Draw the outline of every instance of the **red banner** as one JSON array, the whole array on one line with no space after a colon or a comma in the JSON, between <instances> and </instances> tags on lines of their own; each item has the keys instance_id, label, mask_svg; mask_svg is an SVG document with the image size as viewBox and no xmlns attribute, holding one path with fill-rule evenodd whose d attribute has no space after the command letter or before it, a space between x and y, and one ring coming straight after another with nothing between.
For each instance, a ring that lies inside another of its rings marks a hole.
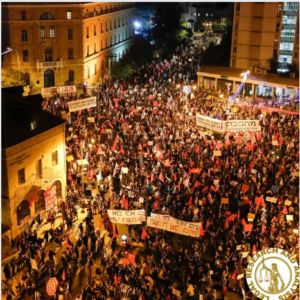
<instances>
[{"instance_id":1,"label":"red banner","mask_svg":"<svg viewBox=\"0 0 300 300\"><path fill-rule=\"evenodd\" d=\"M56 199L56 186L51 186L49 189L48 187L45 193L45 200L46 210L49 210L54 207Z\"/></svg>"}]
</instances>

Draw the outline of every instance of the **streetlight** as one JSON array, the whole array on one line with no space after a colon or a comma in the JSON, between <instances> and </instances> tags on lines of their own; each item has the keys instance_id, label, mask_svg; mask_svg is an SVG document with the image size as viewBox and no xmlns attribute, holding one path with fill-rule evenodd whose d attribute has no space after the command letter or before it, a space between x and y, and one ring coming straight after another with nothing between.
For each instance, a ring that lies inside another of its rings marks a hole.
<instances>
[{"instance_id":1,"label":"streetlight","mask_svg":"<svg viewBox=\"0 0 300 300\"><path fill-rule=\"evenodd\" d=\"M17 53L18 67L19 83L20 86L20 63L18 51L13 49L9 47L7 47L7 50L0 54L3 55L4 55L10 52L15 51Z\"/></svg>"},{"instance_id":2,"label":"streetlight","mask_svg":"<svg viewBox=\"0 0 300 300\"><path fill-rule=\"evenodd\" d=\"M125 247L127 246L127 234L126 236L125 234L121 236L122 242L122 246Z\"/></svg>"}]
</instances>

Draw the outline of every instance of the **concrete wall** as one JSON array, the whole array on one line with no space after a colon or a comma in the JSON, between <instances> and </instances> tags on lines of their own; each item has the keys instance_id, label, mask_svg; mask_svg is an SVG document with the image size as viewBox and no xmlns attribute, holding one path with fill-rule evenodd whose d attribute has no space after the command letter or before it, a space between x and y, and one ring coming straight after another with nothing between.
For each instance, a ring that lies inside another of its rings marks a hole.
<instances>
[{"instance_id":1,"label":"concrete wall","mask_svg":"<svg viewBox=\"0 0 300 300\"><path fill-rule=\"evenodd\" d=\"M65 139L64 124L26 141L16 146L10 148L5 151L5 157L3 162L6 166L7 170L9 207L8 212L10 217L11 227L11 233L13 237L22 232L30 220L37 215L35 211L35 205L33 204L30 209L30 215L22 225L17 225L17 208L23 200L31 200L26 198L26 195L33 186L39 186L41 190L45 190L58 179L62 185L62 196L65 200L66 180L65 145ZM42 159L42 177L40 180L36 175L36 161ZM25 184L19 184L18 179L18 170L23 168L25 168ZM52 153L58 150L58 165L52 165Z\"/></svg>"}]
</instances>

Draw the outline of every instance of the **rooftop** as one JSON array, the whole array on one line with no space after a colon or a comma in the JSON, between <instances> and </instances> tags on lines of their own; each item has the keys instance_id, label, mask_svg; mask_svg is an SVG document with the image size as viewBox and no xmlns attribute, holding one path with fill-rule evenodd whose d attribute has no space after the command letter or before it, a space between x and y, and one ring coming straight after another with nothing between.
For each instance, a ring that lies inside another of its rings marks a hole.
<instances>
[{"instance_id":1,"label":"rooftop","mask_svg":"<svg viewBox=\"0 0 300 300\"><path fill-rule=\"evenodd\" d=\"M52 129L65 123L65 121L43 110L37 104L41 97L41 95L25 97L19 97L10 92L12 90L2 89L2 99L1 103L2 119L2 149L6 149L14 146L42 133ZM31 122L36 120L37 124L36 129L31 130Z\"/></svg>"},{"instance_id":2,"label":"rooftop","mask_svg":"<svg viewBox=\"0 0 300 300\"><path fill-rule=\"evenodd\" d=\"M242 80L241 76L241 72L242 73L246 71L245 69L234 68L220 67L208 66L204 66L196 73L199 75L203 75L200 73L208 73L208 74L224 76L240 78L238 79ZM262 74L252 73L251 71L251 75L262 81L280 85L291 86L300 88L299 87L299 79L295 79L291 78L281 77L277 75L271 74Z\"/></svg>"}]
</instances>

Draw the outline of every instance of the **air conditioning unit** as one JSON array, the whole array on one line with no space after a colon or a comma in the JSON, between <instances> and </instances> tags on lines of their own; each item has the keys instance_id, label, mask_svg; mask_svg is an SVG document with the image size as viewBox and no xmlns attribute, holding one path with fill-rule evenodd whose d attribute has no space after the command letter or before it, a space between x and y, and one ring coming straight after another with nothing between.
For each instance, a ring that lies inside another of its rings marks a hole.
<instances>
[{"instance_id":1,"label":"air conditioning unit","mask_svg":"<svg viewBox=\"0 0 300 300\"><path fill-rule=\"evenodd\" d=\"M261 74L267 74L267 70L261 70Z\"/></svg>"},{"instance_id":2,"label":"air conditioning unit","mask_svg":"<svg viewBox=\"0 0 300 300\"><path fill-rule=\"evenodd\" d=\"M256 73L258 74L262 74L262 70L261 69L257 69Z\"/></svg>"}]
</instances>

